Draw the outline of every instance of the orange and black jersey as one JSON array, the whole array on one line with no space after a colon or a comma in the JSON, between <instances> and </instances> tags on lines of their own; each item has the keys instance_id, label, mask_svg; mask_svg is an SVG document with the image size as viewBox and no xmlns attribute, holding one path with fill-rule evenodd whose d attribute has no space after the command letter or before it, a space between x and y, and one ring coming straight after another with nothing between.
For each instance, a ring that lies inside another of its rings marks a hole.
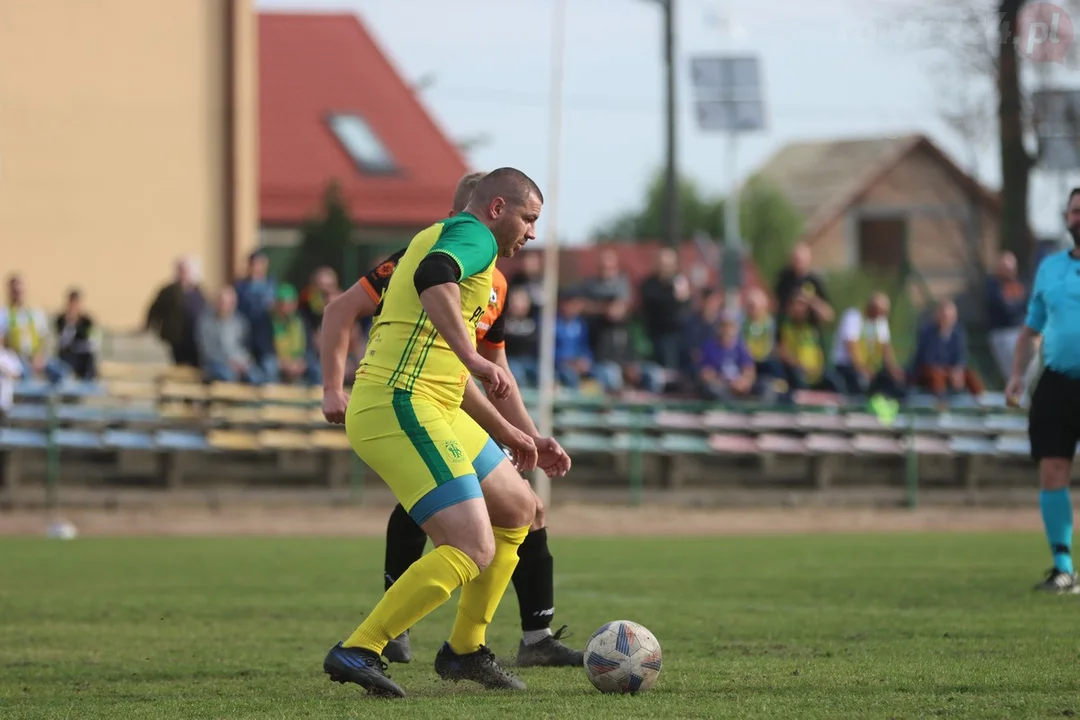
<instances>
[{"instance_id":1,"label":"orange and black jersey","mask_svg":"<svg viewBox=\"0 0 1080 720\"><path fill-rule=\"evenodd\" d=\"M507 280L497 267L493 269L493 279L491 295L487 308L477 325L477 340L485 342L496 347L505 347L505 340L503 310L505 306L507 291ZM403 249L393 254L362 277L358 282L377 305L376 316L381 311L381 301L399 261L407 249Z\"/></svg>"}]
</instances>

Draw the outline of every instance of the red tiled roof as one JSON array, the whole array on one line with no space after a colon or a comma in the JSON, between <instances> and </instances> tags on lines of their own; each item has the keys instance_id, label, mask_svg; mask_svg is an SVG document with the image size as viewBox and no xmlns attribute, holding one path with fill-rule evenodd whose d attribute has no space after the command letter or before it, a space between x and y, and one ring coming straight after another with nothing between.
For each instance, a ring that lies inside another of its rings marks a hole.
<instances>
[{"instance_id":1,"label":"red tiled roof","mask_svg":"<svg viewBox=\"0 0 1080 720\"><path fill-rule=\"evenodd\" d=\"M356 16L349 14L303 14L259 13L260 213L263 224L297 224L317 210L328 182L337 179L357 223L372 226L424 226L445 215L458 180L469 170L461 154L435 123ZM363 174L325 122L330 113L352 113L362 117L392 156L400 170L392 174Z\"/></svg>"}]
</instances>

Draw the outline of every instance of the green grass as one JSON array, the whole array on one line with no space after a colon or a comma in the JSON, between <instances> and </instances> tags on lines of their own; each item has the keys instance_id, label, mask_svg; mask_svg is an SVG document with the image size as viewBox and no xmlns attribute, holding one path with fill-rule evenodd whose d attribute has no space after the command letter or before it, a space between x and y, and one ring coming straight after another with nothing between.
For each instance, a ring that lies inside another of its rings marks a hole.
<instances>
[{"instance_id":1,"label":"green grass","mask_svg":"<svg viewBox=\"0 0 1080 720\"><path fill-rule=\"evenodd\" d=\"M430 662L450 626L452 602L418 625L413 637L419 660L391 672L411 695L402 703L370 699L358 688L329 683L320 666L327 647L351 631L380 593L381 541L317 539L81 539L70 543L33 539L0 539L0 718L462 718L678 718L765 717L770 718L1061 717L1080 712L1080 597L1040 597L1029 591L1048 558L1042 540L1034 535L796 536L769 538L556 540L558 622L570 624L578 644L605 621L624 618L643 623L658 636L664 651L664 669L655 690L633 698L597 694L579 669L524 669L529 692L512 696L441 684ZM518 638L516 601L511 589L488 637L498 654L511 658Z\"/></svg>"}]
</instances>

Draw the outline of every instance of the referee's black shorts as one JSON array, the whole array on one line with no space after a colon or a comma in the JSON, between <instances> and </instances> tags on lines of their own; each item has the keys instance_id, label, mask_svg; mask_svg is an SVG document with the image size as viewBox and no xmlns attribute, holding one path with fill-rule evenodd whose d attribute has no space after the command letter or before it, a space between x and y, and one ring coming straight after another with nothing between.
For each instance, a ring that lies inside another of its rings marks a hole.
<instances>
[{"instance_id":1,"label":"referee's black shorts","mask_svg":"<svg viewBox=\"0 0 1080 720\"><path fill-rule=\"evenodd\" d=\"M1046 458L1073 459L1080 436L1080 379L1073 378L1046 367L1036 385L1029 412L1029 438L1032 458L1036 461Z\"/></svg>"}]
</instances>

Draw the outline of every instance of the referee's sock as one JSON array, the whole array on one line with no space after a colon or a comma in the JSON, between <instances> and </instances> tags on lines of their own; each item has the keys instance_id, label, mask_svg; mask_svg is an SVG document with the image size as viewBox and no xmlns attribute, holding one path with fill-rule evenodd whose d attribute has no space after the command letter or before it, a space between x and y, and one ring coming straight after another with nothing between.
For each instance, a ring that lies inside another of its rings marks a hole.
<instances>
[{"instance_id":1,"label":"referee's sock","mask_svg":"<svg viewBox=\"0 0 1080 720\"><path fill-rule=\"evenodd\" d=\"M1040 506L1046 534L1053 556L1054 566L1057 570L1071 574L1074 570L1071 554L1071 549L1073 530L1073 511L1068 487L1066 487L1054 490L1041 490L1040 495Z\"/></svg>"}]
</instances>

